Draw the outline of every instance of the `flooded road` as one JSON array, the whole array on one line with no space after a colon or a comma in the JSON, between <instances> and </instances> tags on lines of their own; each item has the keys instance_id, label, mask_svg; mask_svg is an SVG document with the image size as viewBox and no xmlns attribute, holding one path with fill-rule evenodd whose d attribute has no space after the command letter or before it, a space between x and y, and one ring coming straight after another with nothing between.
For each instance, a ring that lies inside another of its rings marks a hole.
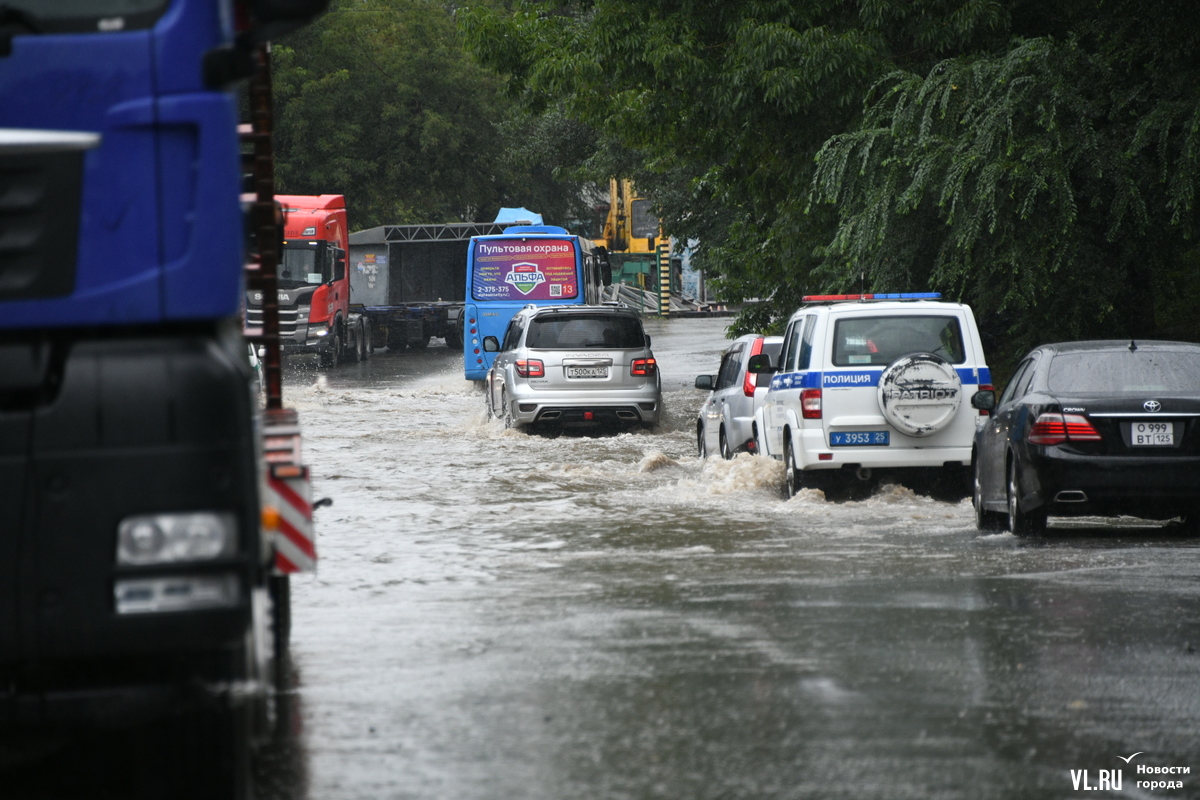
<instances>
[{"instance_id":1,"label":"flooded road","mask_svg":"<svg viewBox=\"0 0 1200 800\"><path fill-rule=\"evenodd\" d=\"M1171 774L1183 787L1151 790L1136 783L1168 777L1137 772L1137 767L1200 767L1200 544L1156 528L1065 526L1043 541L976 533L969 501L942 502L890 485L864 501L831 502L813 490L782 500L780 465L753 456L702 461L695 455L696 374L716 371L727 318L646 320L663 373L667 414L657 430L604 436L535 436L486 421L482 393L461 377L461 359L437 342L424 352L377 353L371 361L327 370L289 366L284 397L300 411L316 494L335 503L318 511L320 572L293 582L294 733L264 767L258 796L317 800L701 798L1057 798L1092 786L1094 797L1200 797L1200 775Z\"/></svg>"}]
</instances>

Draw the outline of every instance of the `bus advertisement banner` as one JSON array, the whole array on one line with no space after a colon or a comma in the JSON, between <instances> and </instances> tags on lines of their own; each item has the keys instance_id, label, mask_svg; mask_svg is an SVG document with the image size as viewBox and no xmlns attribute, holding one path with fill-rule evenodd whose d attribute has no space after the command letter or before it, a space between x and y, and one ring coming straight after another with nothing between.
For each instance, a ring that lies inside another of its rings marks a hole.
<instances>
[{"instance_id":1,"label":"bus advertisement banner","mask_svg":"<svg viewBox=\"0 0 1200 800\"><path fill-rule=\"evenodd\" d=\"M473 255L472 296L476 301L563 301L576 299L579 291L575 243L569 240L539 238L524 240L487 239L475 242Z\"/></svg>"}]
</instances>

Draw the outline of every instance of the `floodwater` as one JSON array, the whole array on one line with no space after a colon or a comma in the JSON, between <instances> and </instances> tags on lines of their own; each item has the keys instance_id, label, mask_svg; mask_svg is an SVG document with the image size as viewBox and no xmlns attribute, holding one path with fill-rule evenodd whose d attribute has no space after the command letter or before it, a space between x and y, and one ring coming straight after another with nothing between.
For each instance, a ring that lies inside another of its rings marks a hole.
<instances>
[{"instance_id":1,"label":"floodwater","mask_svg":"<svg viewBox=\"0 0 1200 800\"><path fill-rule=\"evenodd\" d=\"M1152 526L1073 523L1035 541L975 531L969 500L946 503L888 484L867 499L837 503L812 490L785 502L777 463L745 454L729 462L695 455L696 373L715 372L728 319L646 320L664 376L667 412L659 429L603 436L526 434L486 420L482 394L461 376L461 359L437 342L423 352L377 353L371 361L327 370L293 363L285 375L285 399L299 410L316 495L335 501L318 512L320 571L293 581L291 733L262 756L259 797L322 800L605 800L609 798L1059 798L1093 787L1093 797L1200 797L1200 774L1138 773L1138 767L1200 767L1200 544ZM1150 779L1181 781L1176 789L1138 787Z\"/></svg>"}]
</instances>

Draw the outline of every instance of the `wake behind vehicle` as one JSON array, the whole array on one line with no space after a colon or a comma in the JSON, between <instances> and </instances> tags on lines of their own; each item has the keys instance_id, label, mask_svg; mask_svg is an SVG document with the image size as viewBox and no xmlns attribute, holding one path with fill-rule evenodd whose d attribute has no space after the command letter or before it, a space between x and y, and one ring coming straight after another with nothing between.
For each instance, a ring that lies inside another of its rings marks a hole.
<instances>
[{"instance_id":1,"label":"wake behind vehicle","mask_svg":"<svg viewBox=\"0 0 1200 800\"><path fill-rule=\"evenodd\" d=\"M1126 515L1159 520L1181 517L1187 531L1200 533L1200 344L1148 341L1093 341L1044 345L1029 352L1020 363L990 417L976 435L974 502L979 529L1007 528L1018 536L1044 531L1048 516Z\"/></svg>"},{"instance_id":2,"label":"wake behind vehicle","mask_svg":"<svg viewBox=\"0 0 1200 800\"><path fill-rule=\"evenodd\" d=\"M653 425L658 422L662 405L661 382L656 361L637 312L615 303L596 306L526 306L511 319L502 342L491 336L484 337L483 348L496 356L484 382L488 414L502 419L506 427L524 426L579 427Z\"/></svg>"},{"instance_id":3,"label":"wake behind vehicle","mask_svg":"<svg viewBox=\"0 0 1200 800\"><path fill-rule=\"evenodd\" d=\"M867 482L877 470L914 470L952 485L966 485L976 422L983 412L972 407L978 389L992 389L975 318L967 305L939 301L936 293L811 296L789 321L778 368L756 419L759 452L785 462L787 496L824 479L850 475ZM768 356L751 357L749 370L768 373L776 368Z\"/></svg>"},{"instance_id":4,"label":"wake behind vehicle","mask_svg":"<svg viewBox=\"0 0 1200 800\"><path fill-rule=\"evenodd\" d=\"M755 413L769 390L769 375L748 372L748 361L753 356L763 354L774 360L779 357L784 338L748 334L735 340L723 356L717 375L700 375L695 378L695 388L710 391L697 414L697 446L700 457L704 458L710 453L719 452L724 459L731 459L738 452L753 452L757 450L754 432Z\"/></svg>"}]
</instances>

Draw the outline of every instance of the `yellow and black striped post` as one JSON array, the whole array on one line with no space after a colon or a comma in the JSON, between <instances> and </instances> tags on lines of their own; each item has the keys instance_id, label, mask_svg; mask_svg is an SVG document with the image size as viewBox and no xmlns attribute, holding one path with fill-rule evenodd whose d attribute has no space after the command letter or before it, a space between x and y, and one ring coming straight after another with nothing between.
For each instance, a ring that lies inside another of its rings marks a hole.
<instances>
[{"instance_id":1,"label":"yellow and black striped post","mask_svg":"<svg viewBox=\"0 0 1200 800\"><path fill-rule=\"evenodd\" d=\"M663 316L669 316L670 310L670 291L671 287L670 264L670 248L666 245L659 245L656 249L660 287L659 300L659 313Z\"/></svg>"}]
</instances>

